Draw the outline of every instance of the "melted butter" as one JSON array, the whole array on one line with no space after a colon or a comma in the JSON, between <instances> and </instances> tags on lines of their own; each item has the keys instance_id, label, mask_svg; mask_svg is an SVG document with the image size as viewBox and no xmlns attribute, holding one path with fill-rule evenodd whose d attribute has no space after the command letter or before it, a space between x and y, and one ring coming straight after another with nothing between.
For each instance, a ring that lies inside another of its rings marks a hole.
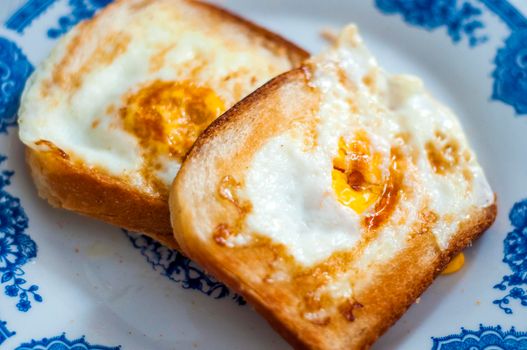
<instances>
[{"instance_id":1,"label":"melted butter","mask_svg":"<svg viewBox=\"0 0 527 350\"><path fill-rule=\"evenodd\" d=\"M124 129L138 138L147 158L154 158L160 155L166 155L181 162L201 132L226 109L224 103L212 89L194 84L190 82L169 82L155 81L129 97L121 113L124 123Z\"/></svg>"},{"instance_id":2,"label":"melted butter","mask_svg":"<svg viewBox=\"0 0 527 350\"><path fill-rule=\"evenodd\" d=\"M250 202L244 201L239 198L237 193L241 185L234 177L227 175L222 178L219 183L217 189L217 196L223 200L227 201L235 207L237 214L234 222L229 224L225 223L221 223L217 225L212 234L213 239L219 246L233 247L234 245L231 239L235 239L241 231L246 217L251 210L251 206Z\"/></svg>"}]
</instances>

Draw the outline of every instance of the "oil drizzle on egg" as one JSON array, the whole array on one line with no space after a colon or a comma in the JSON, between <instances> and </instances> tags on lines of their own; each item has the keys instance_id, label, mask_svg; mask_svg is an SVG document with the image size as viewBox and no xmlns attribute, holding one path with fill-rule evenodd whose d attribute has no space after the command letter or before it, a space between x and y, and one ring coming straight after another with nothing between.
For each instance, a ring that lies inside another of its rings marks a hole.
<instances>
[{"instance_id":1,"label":"oil drizzle on egg","mask_svg":"<svg viewBox=\"0 0 527 350\"><path fill-rule=\"evenodd\" d=\"M337 155L333 160L332 181L333 188L339 202L349 207L360 215L372 208L371 212L364 217L364 225L370 230L378 228L387 220L394 210L399 199L399 193L402 185L403 171L403 156L400 150L394 147L391 151L388 171L383 173L384 161L382 154L373 148L366 132L357 132L349 143L343 137L339 141L339 147Z\"/></svg>"},{"instance_id":2,"label":"oil drizzle on egg","mask_svg":"<svg viewBox=\"0 0 527 350\"><path fill-rule=\"evenodd\" d=\"M372 149L369 139L365 133L359 132L355 136L351 142L346 142L345 138L340 138L337 156L333 159L332 181L333 187L339 201L352 209L359 215L375 203L381 194L383 177L382 170L382 155Z\"/></svg>"},{"instance_id":3,"label":"oil drizzle on egg","mask_svg":"<svg viewBox=\"0 0 527 350\"><path fill-rule=\"evenodd\" d=\"M125 106L119 111L123 121L124 129L138 138L143 153L146 173L152 174L152 170L159 170L162 166L160 156L164 156L182 162L184 158L199 135L209 124L225 111L225 106L222 100L212 89L186 81L154 81L128 97L125 102Z\"/></svg>"},{"instance_id":4,"label":"oil drizzle on egg","mask_svg":"<svg viewBox=\"0 0 527 350\"><path fill-rule=\"evenodd\" d=\"M364 221L367 228L371 230L380 227L391 215L393 213L400 198L400 191L402 186L403 172L402 174L403 168L402 155L399 149L395 148L392 148L389 172L388 176L383 185L383 189L378 201L375 203L372 214L366 216Z\"/></svg>"}]
</instances>

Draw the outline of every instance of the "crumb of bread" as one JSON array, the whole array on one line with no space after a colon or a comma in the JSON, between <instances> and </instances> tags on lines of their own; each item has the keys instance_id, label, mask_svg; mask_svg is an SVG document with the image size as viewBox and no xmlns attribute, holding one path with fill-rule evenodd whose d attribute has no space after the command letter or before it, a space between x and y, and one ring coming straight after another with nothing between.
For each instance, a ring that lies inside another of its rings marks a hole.
<instances>
[{"instance_id":1,"label":"crumb of bread","mask_svg":"<svg viewBox=\"0 0 527 350\"><path fill-rule=\"evenodd\" d=\"M333 28L329 27L325 27L320 30L320 36L327 42L331 44L335 43L337 41L338 35L338 31Z\"/></svg>"}]
</instances>

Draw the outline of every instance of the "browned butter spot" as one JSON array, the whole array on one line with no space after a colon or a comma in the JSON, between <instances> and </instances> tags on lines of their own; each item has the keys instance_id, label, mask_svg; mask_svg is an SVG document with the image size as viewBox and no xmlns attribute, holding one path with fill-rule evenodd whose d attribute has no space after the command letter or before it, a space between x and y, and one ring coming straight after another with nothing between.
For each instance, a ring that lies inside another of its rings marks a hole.
<instances>
[{"instance_id":1,"label":"browned butter spot","mask_svg":"<svg viewBox=\"0 0 527 350\"><path fill-rule=\"evenodd\" d=\"M57 154L61 157L68 160L70 158L68 154L50 141L41 139L35 142L35 145L40 146L46 146L50 152L53 152Z\"/></svg>"},{"instance_id":2,"label":"browned butter spot","mask_svg":"<svg viewBox=\"0 0 527 350\"><path fill-rule=\"evenodd\" d=\"M338 309L340 313L344 318L350 322L353 322L355 319L354 311L357 309L363 308L362 304L354 300L350 300L348 299L338 307Z\"/></svg>"},{"instance_id":3,"label":"browned butter spot","mask_svg":"<svg viewBox=\"0 0 527 350\"><path fill-rule=\"evenodd\" d=\"M217 226L213 232L212 235L213 240L220 246L232 247L232 245L228 243L228 239L239 234L242 230L247 214L251 211L252 207L251 203L249 201L241 200L237 193L242 184L239 182L231 175L225 175L220 181L217 188L217 193L218 197L231 203L237 211L234 219L230 224L226 223L222 223Z\"/></svg>"},{"instance_id":4,"label":"browned butter spot","mask_svg":"<svg viewBox=\"0 0 527 350\"><path fill-rule=\"evenodd\" d=\"M371 93L377 93L377 69L371 69L367 74L363 76L362 80L363 84L367 86L369 89Z\"/></svg>"},{"instance_id":5,"label":"browned butter spot","mask_svg":"<svg viewBox=\"0 0 527 350\"><path fill-rule=\"evenodd\" d=\"M430 163L434 172L440 175L444 175L454 170L460 163L461 157L460 146L458 141L452 137L447 136L446 134L440 131L436 131L434 140L428 141L425 145L425 149Z\"/></svg>"},{"instance_id":6,"label":"browned butter spot","mask_svg":"<svg viewBox=\"0 0 527 350\"><path fill-rule=\"evenodd\" d=\"M154 73L158 71L164 66L165 62L166 55L168 54L173 47L174 46L167 46L158 50L155 54L151 56L149 69L150 73Z\"/></svg>"},{"instance_id":7,"label":"browned butter spot","mask_svg":"<svg viewBox=\"0 0 527 350\"><path fill-rule=\"evenodd\" d=\"M230 230L227 224L219 224L215 229L212 236L214 240L218 245L223 246L230 246L228 242L229 237L233 236L233 234Z\"/></svg>"},{"instance_id":8,"label":"browned butter spot","mask_svg":"<svg viewBox=\"0 0 527 350\"><path fill-rule=\"evenodd\" d=\"M153 1L154 0L140 0L142 1L137 1L131 4L131 6L130 6L133 11L139 11L150 5Z\"/></svg>"},{"instance_id":9,"label":"browned butter spot","mask_svg":"<svg viewBox=\"0 0 527 350\"><path fill-rule=\"evenodd\" d=\"M232 176L228 175L222 178L219 184L218 189L218 193L219 197L226 200L230 202L238 208L239 207L235 192L240 185Z\"/></svg>"},{"instance_id":10,"label":"browned butter spot","mask_svg":"<svg viewBox=\"0 0 527 350\"><path fill-rule=\"evenodd\" d=\"M51 82L45 81L42 87L42 96L48 96L51 88L57 86L69 92L73 91L78 89L82 83L83 78L97 67L110 65L116 58L125 52L130 41L130 35L120 32L113 32L100 39L91 54L85 57L81 51L83 38L89 35L92 35L91 30L93 23L89 21L80 24L77 28L78 34L72 38L61 61L54 67L51 78Z\"/></svg>"}]
</instances>

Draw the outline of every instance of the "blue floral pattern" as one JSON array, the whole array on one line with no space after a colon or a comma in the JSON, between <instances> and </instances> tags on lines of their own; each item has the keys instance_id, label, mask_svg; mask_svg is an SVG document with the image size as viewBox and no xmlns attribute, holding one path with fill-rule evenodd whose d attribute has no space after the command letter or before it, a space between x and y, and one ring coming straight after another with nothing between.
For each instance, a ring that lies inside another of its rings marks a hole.
<instances>
[{"instance_id":1,"label":"blue floral pattern","mask_svg":"<svg viewBox=\"0 0 527 350\"><path fill-rule=\"evenodd\" d=\"M496 68L493 74L494 81L492 98L513 106L517 114L527 114L527 47L525 43L527 42L527 29L518 31L511 34L505 42L505 46L499 50L495 59Z\"/></svg>"},{"instance_id":2,"label":"blue floral pattern","mask_svg":"<svg viewBox=\"0 0 527 350\"><path fill-rule=\"evenodd\" d=\"M177 251L169 249L151 238L123 230L130 240L135 248L139 249L141 253L151 265L154 270L159 272L171 280L179 284L185 289L193 289L218 299L230 296L234 300L240 305L244 305L246 302L240 295L233 293L223 284L217 281L203 272L197 265Z\"/></svg>"},{"instance_id":3,"label":"blue floral pattern","mask_svg":"<svg viewBox=\"0 0 527 350\"><path fill-rule=\"evenodd\" d=\"M512 106L518 115L527 114L527 72L527 48L525 44L527 39L527 19L517 10L506 1L494 0L481 0L508 25L511 30L511 35L505 40L505 46L498 51L495 60L496 67L492 75L494 79L492 98L503 102Z\"/></svg>"},{"instance_id":4,"label":"blue floral pattern","mask_svg":"<svg viewBox=\"0 0 527 350\"><path fill-rule=\"evenodd\" d=\"M0 173L0 285L4 286L4 292L6 296L18 298L18 302L16 306L20 311L25 312L31 308L31 304L30 295L35 302L41 302L42 298L37 292L39 288L37 285L26 286L27 282L23 277L25 274L21 267L37 255L37 245L25 232L28 226L28 219L21 204L19 199L6 192L4 188L10 184L10 179L15 172L5 170ZM6 156L0 156L0 164L6 160Z\"/></svg>"},{"instance_id":5,"label":"blue floral pattern","mask_svg":"<svg viewBox=\"0 0 527 350\"><path fill-rule=\"evenodd\" d=\"M12 15L9 18L5 23L5 26L10 29L22 34L27 27L37 18L49 8L57 0L29 0L20 8Z\"/></svg>"},{"instance_id":6,"label":"blue floral pattern","mask_svg":"<svg viewBox=\"0 0 527 350\"><path fill-rule=\"evenodd\" d=\"M480 326L479 330L473 331L462 328L461 333L438 338L432 338L433 342L432 350L523 350L527 349L527 332L517 332L513 326L509 331L502 331L501 326L491 327Z\"/></svg>"},{"instance_id":7,"label":"blue floral pattern","mask_svg":"<svg viewBox=\"0 0 527 350\"><path fill-rule=\"evenodd\" d=\"M399 13L407 23L424 28L428 30L434 30L441 27L446 27L448 34L455 43L459 42L463 37L467 37L470 46L473 47L487 40L487 37L479 34L479 29L483 28L484 24L478 19L482 12L481 9L466 1L448 0L417 0L413 1L403 0L375 0L376 5L384 14L394 14Z\"/></svg>"},{"instance_id":8,"label":"blue floral pattern","mask_svg":"<svg viewBox=\"0 0 527 350\"><path fill-rule=\"evenodd\" d=\"M514 227L512 231L508 233L504 241L504 257L503 262L507 263L512 273L503 277L501 282L493 287L508 292L503 298L492 301L497 305L507 314L512 314L513 310L510 306L511 299L515 299L523 306L527 306L527 199L523 200L515 203L509 214L509 218L512 225Z\"/></svg>"},{"instance_id":9,"label":"blue floral pattern","mask_svg":"<svg viewBox=\"0 0 527 350\"><path fill-rule=\"evenodd\" d=\"M33 340L29 343L22 344L14 350L118 350L122 348L119 346L111 347L99 345L93 345L87 342L84 336L78 339L72 341L67 339L64 333L61 335L56 337L50 338L46 338L37 341Z\"/></svg>"},{"instance_id":10,"label":"blue floral pattern","mask_svg":"<svg viewBox=\"0 0 527 350\"><path fill-rule=\"evenodd\" d=\"M30 310L32 301L41 302L43 298L37 293L39 288L35 285L28 286L22 266L37 255L37 245L25 232L29 223L19 199L6 192L4 188L9 185L13 171L0 171L0 286L6 295L18 299L17 308L21 311ZM482 11L475 0L374 0L377 6L384 14L400 14L407 23L430 31L445 28L452 41L457 43L465 38L472 48L488 39L483 33ZM500 17L512 31L496 54L492 98L512 106L518 114L527 114L527 31L527 19L505 0L479 0ZM195 289L214 298L230 297L240 304L246 304L242 297L232 293L223 285L205 274L199 267L176 251L171 250L145 236L127 233L130 240L146 259L153 269L187 289ZM519 305L527 306L527 199L514 204L509 216L513 228L504 241L504 262L510 267L511 274L503 277L502 281L493 287L507 293L504 297L493 302L508 314L512 314L511 301L517 301ZM8 127L16 125L16 112L25 81L34 68L15 43L0 37L0 133L6 133ZM527 333L514 330L502 331L501 326L485 327L480 324L480 329L475 331L462 328L460 333L432 339L434 350L474 350L479 349L508 350L527 349ZM81 20L92 17L97 10L108 4L112 0L67 0L72 12L59 18L57 24L45 33L52 39L60 37ZM63 334L56 337L36 340L20 345L16 350L113 350L121 348L89 344L84 337L71 341ZM20 34L37 18L57 0L30 0L6 21L6 27ZM15 334L7 328L6 322L0 321L0 345ZM0 155L0 165L6 158Z\"/></svg>"},{"instance_id":11,"label":"blue floral pattern","mask_svg":"<svg viewBox=\"0 0 527 350\"><path fill-rule=\"evenodd\" d=\"M505 46L498 51L495 60L496 67L492 75L494 80L492 95L492 99L500 101L513 107L518 115L527 114L527 65L527 49L525 45L527 38L527 19L516 9L505 0L479 0L498 16L510 27L511 35L505 40ZM374 0L377 6L384 14L401 14L407 23L429 30L434 30L440 27L446 27L449 35L454 42L459 42L463 36L467 36L471 48L487 40L487 36L478 35L479 29L484 27L483 23L478 19L482 13L481 9L475 6L469 1L447 0Z\"/></svg>"},{"instance_id":12,"label":"blue floral pattern","mask_svg":"<svg viewBox=\"0 0 527 350\"><path fill-rule=\"evenodd\" d=\"M68 15L60 17L58 21L58 26L54 28L50 28L47 33L48 37L53 38L57 38L63 35L71 28L75 25L82 20L90 18L101 8L108 4L113 0L69 0L69 4L73 11Z\"/></svg>"},{"instance_id":13,"label":"blue floral pattern","mask_svg":"<svg viewBox=\"0 0 527 350\"><path fill-rule=\"evenodd\" d=\"M0 37L0 133L7 133L7 128L16 125L16 114L19 104L20 97L26 81L33 69L33 67L17 45L7 39Z\"/></svg>"},{"instance_id":14,"label":"blue floral pattern","mask_svg":"<svg viewBox=\"0 0 527 350\"><path fill-rule=\"evenodd\" d=\"M1 321L0 319L0 346L6 340L16 334L16 332L12 332L7 328L7 324L5 321Z\"/></svg>"}]
</instances>

